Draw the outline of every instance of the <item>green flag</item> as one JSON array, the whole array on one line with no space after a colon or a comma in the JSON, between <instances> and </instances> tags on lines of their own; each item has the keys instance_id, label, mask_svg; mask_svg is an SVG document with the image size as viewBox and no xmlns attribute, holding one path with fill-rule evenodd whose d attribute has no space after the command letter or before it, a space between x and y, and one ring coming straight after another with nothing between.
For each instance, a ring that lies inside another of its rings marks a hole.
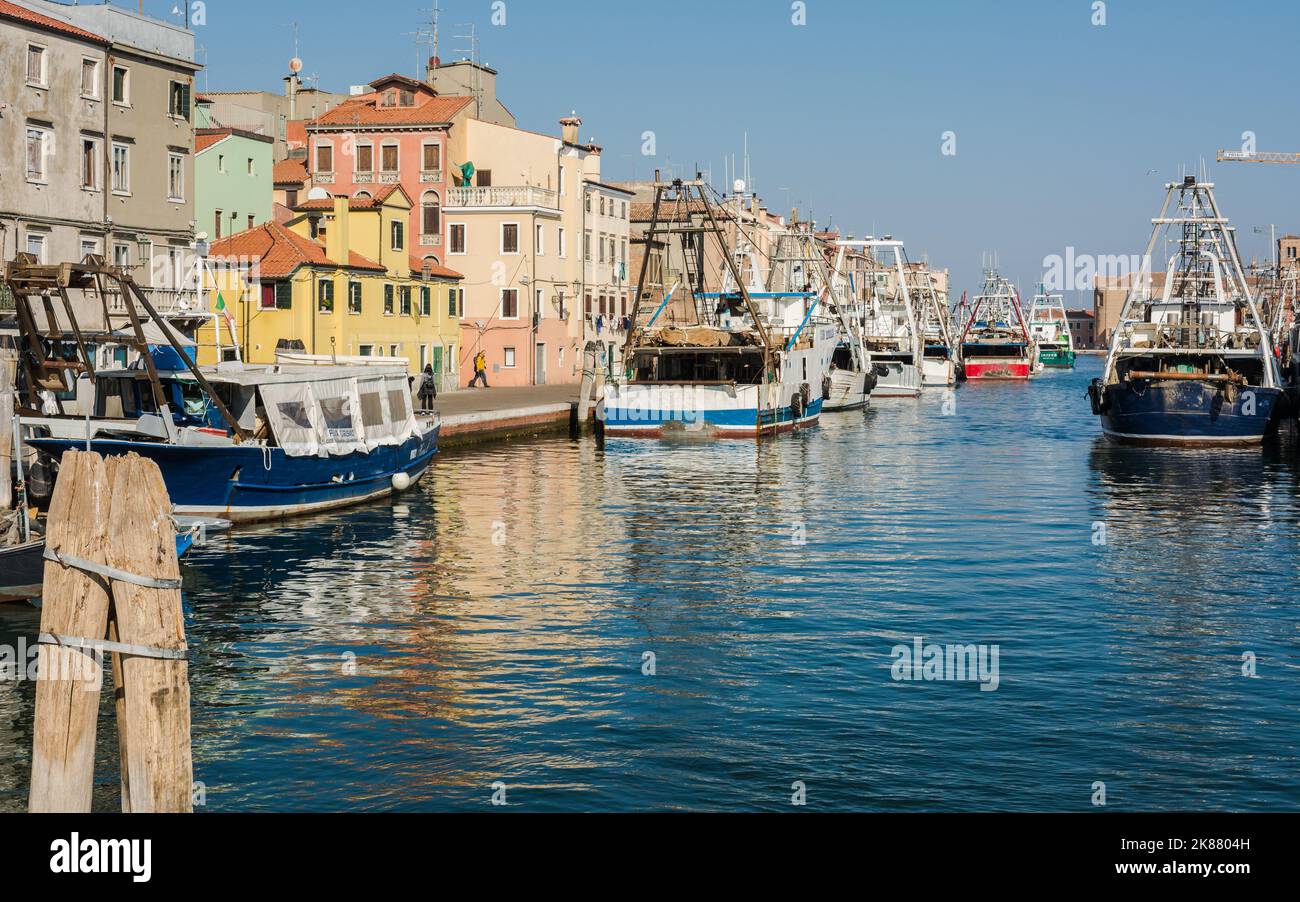
<instances>
[{"instance_id":1,"label":"green flag","mask_svg":"<svg viewBox=\"0 0 1300 902\"><path fill-rule=\"evenodd\" d=\"M461 173L462 181L465 186L469 186L471 183L476 170L472 162L467 162L461 165Z\"/></svg>"}]
</instances>

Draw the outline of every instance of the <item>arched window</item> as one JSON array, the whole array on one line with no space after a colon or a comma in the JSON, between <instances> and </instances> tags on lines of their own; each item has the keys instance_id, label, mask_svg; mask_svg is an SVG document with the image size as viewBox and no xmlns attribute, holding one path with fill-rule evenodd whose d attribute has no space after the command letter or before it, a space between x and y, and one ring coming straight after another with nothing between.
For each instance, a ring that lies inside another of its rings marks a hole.
<instances>
[{"instance_id":1,"label":"arched window","mask_svg":"<svg viewBox=\"0 0 1300 902\"><path fill-rule=\"evenodd\" d=\"M422 234L426 236L440 235L441 229L441 210L440 199L436 191L426 191L422 197L421 203L422 219Z\"/></svg>"},{"instance_id":2,"label":"arched window","mask_svg":"<svg viewBox=\"0 0 1300 902\"><path fill-rule=\"evenodd\" d=\"M373 198L372 194L368 191L364 190L360 190L353 196L358 200L372 200Z\"/></svg>"}]
</instances>

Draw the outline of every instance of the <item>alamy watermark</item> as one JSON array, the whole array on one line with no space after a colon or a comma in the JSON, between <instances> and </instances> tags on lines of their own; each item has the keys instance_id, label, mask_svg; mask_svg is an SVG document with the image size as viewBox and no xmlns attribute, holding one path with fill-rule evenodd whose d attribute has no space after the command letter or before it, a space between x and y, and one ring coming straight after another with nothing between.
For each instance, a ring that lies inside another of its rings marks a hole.
<instances>
[{"instance_id":1,"label":"alamy watermark","mask_svg":"<svg viewBox=\"0 0 1300 902\"><path fill-rule=\"evenodd\" d=\"M1047 290L1056 292L1067 291L1091 292L1097 287L1098 281L1111 281L1118 287L1128 287L1135 276L1142 276L1149 284L1151 277L1150 259L1140 255L1103 255L1079 254L1074 247L1066 247L1064 255L1051 254L1043 258L1043 274L1042 283Z\"/></svg>"},{"instance_id":2,"label":"alamy watermark","mask_svg":"<svg viewBox=\"0 0 1300 902\"><path fill-rule=\"evenodd\" d=\"M999 645L971 644L926 644L922 637L915 637L911 645L901 644L892 647L891 656L895 659L891 669L891 676L896 681L919 681L980 682L980 691L989 692L996 691L1000 683L999 667L1000 649Z\"/></svg>"}]
</instances>

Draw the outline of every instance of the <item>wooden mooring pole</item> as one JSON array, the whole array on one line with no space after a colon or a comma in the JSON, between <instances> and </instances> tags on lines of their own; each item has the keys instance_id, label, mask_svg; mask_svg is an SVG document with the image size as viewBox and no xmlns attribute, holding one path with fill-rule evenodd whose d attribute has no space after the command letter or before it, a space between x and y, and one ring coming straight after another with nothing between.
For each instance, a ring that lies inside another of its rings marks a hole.
<instances>
[{"instance_id":1,"label":"wooden mooring pole","mask_svg":"<svg viewBox=\"0 0 1300 902\"><path fill-rule=\"evenodd\" d=\"M96 723L105 652L112 654L121 765L122 809L131 812L191 812L192 774L188 669L171 504L157 464L133 454L105 459L91 452L67 451L63 458L49 514L29 811L38 812L90 812Z\"/></svg>"}]
</instances>

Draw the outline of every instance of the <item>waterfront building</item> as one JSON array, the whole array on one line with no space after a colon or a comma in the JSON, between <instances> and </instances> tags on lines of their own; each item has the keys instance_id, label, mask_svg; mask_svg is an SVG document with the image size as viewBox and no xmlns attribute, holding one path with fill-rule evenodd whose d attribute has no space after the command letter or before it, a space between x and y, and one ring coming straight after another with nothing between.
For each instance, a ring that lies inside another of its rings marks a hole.
<instances>
[{"instance_id":1,"label":"waterfront building","mask_svg":"<svg viewBox=\"0 0 1300 902\"><path fill-rule=\"evenodd\" d=\"M193 32L113 5L68 5L40 0L0 1L0 57L8 68L0 80L7 139L0 147L0 237L0 253L7 261L19 252L31 253L44 263L83 259L88 254L102 255L112 264L128 267L157 309L185 328L199 301L193 274L195 219L192 98L195 70ZM124 316L120 303L109 297L110 312Z\"/></svg>"},{"instance_id":2,"label":"waterfront building","mask_svg":"<svg viewBox=\"0 0 1300 902\"><path fill-rule=\"evenodd\" d=\"M214 243L211 250L214 279L231 314L244 359L256 363L273 363L277 351L344 357L405 358L412 375L432 364L446 388L455 385L459 346L459 273L411 256L404 235L412 201L400 186L392 186L370 198L350 198L342 195L301 201L288 223L271 222ZM217 308L217 289L210 291L212 307ZM236 278L223 274L233 269Z\"/></svg>"},{"instance_id":3,"label":"waterfront building","mask_svg":"<svg viewBox=\"0 0 1300 902\"><path fill-rule=\"evenodd\" d=\"M206 233L210 242L271 221L273 213L273 188L272 181L274 141L271 137L237 129L202 127L196 129L195 146L195 212L197 233Z\"/></svg>"},{"instance_id":4,"label":"waterfront building","mask_svg":"<svg viewBox=\"0 0 1300 902\"><path fill-rule=\"evenodd\" d=\"M368 199L389 186L400 185L414 202L406 228L414 254L438 264L444 262L442 216L450 175L446 161L448 132L454 122L464 121L475 100L470 96L437 94L429 84L395 73L378 79L333 109L307 123L307 167L312 185L333 193Z\"/></svg>"},{"instance_id":5,"label":"waterfront building","mask_svg":"<svg viewBox=\"0 0 1300 902\"><path fill-rule=\"evenodd\" d=\"M1094 313L1088 310L1080 309L1069 309L1067 313L1067 321L1077 349L1097 349L1096 321Z\"/></svg>"}]
</instances>

